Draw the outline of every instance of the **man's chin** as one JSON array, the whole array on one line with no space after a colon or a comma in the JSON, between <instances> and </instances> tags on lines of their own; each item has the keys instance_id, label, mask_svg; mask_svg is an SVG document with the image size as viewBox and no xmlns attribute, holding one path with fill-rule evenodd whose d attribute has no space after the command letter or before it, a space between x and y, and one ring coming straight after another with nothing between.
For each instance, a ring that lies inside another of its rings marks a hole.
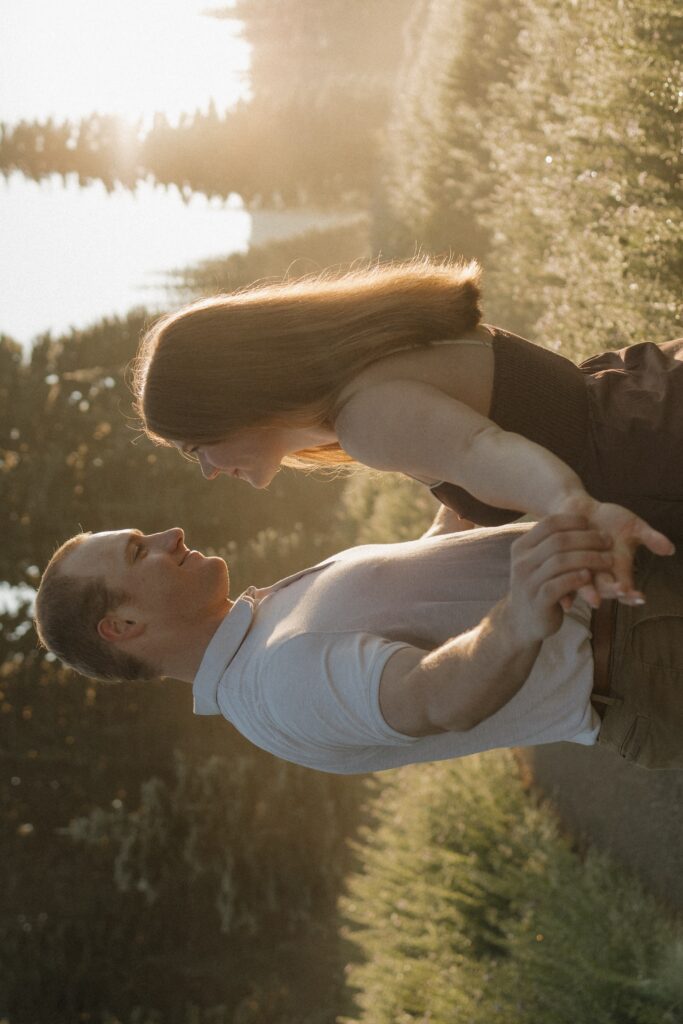
<instances>
[{"instance_id":1,"label":"man's chin","mask_svg":"<svg viewBox=\"0 0 683 1024\"><path fill-rule=\"evenodd\" d=\"M223 578L225 587L225 597L228 598L230 590L230 575L228 566L224 559L219 556L214 556L210 560L216 564L216 571L220 573Z\"/></svg>"},{"instance_id":2,"label":"man's chin","mask_svg":"<svg viewBox=\"0 0 683 1024\"><path fill-rule=\"evenodd\" d=\"M195 585L200 584L202 595L207 596L212 595L211 601L220 596L220 600L228 600L230 589L230 579L229 570L226 562L222 557L215 555L207 556L202 554L200 562L199 558L194 569Z\"/></svg>"}]
</instances>

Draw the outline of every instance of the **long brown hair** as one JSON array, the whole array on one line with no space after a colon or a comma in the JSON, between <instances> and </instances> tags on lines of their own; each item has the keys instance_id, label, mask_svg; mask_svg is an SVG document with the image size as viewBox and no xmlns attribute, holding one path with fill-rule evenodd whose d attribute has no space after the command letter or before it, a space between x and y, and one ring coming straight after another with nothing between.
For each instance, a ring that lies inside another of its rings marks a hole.
<instances>
[{"instance_id":1,"label":"long brown hair","mask_svg":"<svg viewBox=\"0 0 683 1024\"><path fill-rule=\"evenodd\" d=\"M405 263L381 264L335 276L324 274L311 279L259 286L198 301L158 320L142 339L133 368L134 403L147 435L159 442L212 443L223 440L239 429L276 424L291 426L333 426L337 399L342 389L367 365L397 350L458 336L475 328L479 322L479 265L475 262L435 262L423 257ZM336 464L351 461L338 444L298 453L296 464Z\"/></svg>"}]
</instances>

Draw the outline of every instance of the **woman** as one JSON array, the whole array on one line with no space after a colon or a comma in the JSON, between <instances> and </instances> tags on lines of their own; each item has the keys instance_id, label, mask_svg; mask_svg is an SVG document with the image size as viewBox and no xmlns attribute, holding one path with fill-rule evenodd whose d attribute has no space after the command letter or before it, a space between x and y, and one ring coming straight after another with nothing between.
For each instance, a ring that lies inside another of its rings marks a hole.
<instances>
[{"instance_id":1,"label":"woman","mask_svg":"<svg viewBox=\"0 0 683 1024\"><path fill-rule=\"evenodd\" d=\"M197 459L207 479L224 472L265 488L281 465L335 466L357 462L377 469L402 472L425 483L444 504L478 525L498 525L525 514L580 513L612 539L611 565L581 592L595 606L601 594L632 602L643 601L632 580L632 551L640 542L659 555L670 553L674 546L653 526L671 536L683 536L683 341L660 346L647 344L595 357L580 366L502 330L480 324L478 265L418 261L267 287L202 300L160 319L142 340L133 378L138 410L148 435Z\"/></svg>"}]
</instances>

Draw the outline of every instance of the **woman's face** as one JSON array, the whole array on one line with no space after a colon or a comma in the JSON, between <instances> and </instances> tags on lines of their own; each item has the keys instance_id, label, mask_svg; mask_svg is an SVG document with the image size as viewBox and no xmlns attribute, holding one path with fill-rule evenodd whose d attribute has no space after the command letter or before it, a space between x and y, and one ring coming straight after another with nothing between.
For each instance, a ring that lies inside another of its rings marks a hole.
<instances>
[{"instance_id":1,"label":"woman's face","mask_svg":"<svg viewBox=\"0 0 683 1024\"><path fill-rule=\"evenodd\" d=\"M193 456L198 462L205 478L211 480L221 473L245 480L257 488L266 488L279 469L282 459L296 449L296 441L291 436L293 432L279 427L259 427L238 431L226 440L208 444L179 444L180 451Z\"/></svg>"}]
</instances>

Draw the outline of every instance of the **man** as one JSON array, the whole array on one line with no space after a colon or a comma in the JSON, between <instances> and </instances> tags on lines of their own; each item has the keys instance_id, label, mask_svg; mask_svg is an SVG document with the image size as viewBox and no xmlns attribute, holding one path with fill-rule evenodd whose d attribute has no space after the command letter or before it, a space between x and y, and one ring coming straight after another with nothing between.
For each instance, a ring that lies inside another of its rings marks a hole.
<instances>
[{"instance_id":1,"label":"man","mask_svg":"<svg viewBox=\"0 0 683 1024\"><path fill-rule=\"evenodd\" d=\"M568 740L582 744L601 742L647 767L682 767L683 686L678 685L683 654L683 612L679 558L646 558L647 605L642 608L605 603L595 621L592 648L590 608L570 597L596 572L610 572L609 541L578 516L555 516L538 523L449 534L443 521L419 541L354 548L265 589L251 588L232 602L226 562L187 549L181 528L147 536L133 530L77 536L61 547L46 570L36 601L37 626L42 643L83 674L107 678L144 678L161 674L193 683L196 714L222 714L254 743L287 760L325 771L348 773L381 770L413 762L436 760L493 748Z\"/></svg>"}]
</instances>

